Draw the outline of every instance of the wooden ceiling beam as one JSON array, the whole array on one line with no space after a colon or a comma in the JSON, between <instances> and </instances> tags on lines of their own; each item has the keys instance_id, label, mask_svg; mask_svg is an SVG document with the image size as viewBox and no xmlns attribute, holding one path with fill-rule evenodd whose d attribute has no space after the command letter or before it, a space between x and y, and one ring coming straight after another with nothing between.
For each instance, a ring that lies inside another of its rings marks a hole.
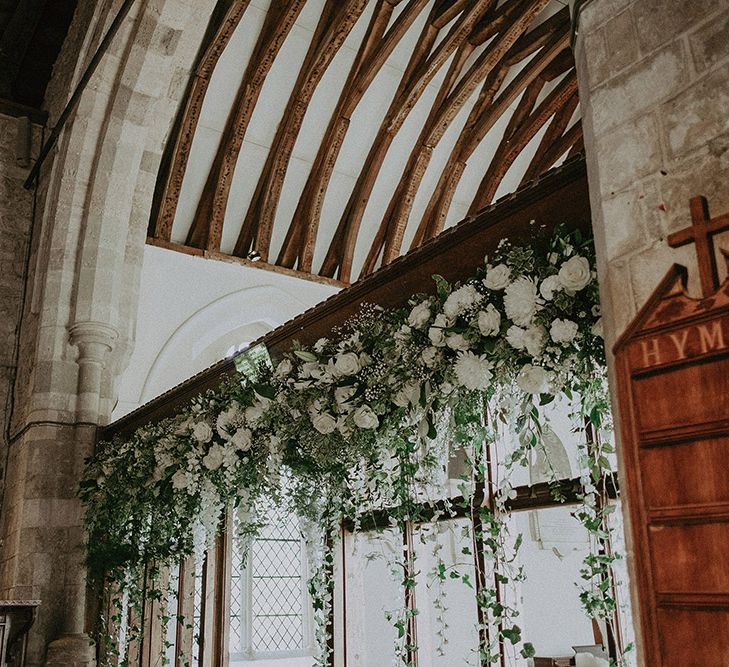
<instances>
[{"instance_id":1,"label":"wooden ceiling beam","mask_svg":"<svg viewBox=\"0 0 729 667\"><path fill-rule=\"evenodd\" d=\"M247 128L265 80L280 49L307 0L287 0L272 3L266 16L228 118L187 238L186 244L214 251L219 251L226 208L236 166Z\"/></svg>"},{"instance_id":2,"label":"wooden ceiling beam","mask_svg":"<svg viewBox=\"0 0 729 667\"><path fill-rule=\"evenodd\" d=\"M475 195L469 211L476 211L488 205L492 201L501 182L516 158L541 128L558 110L564 106L577 91L576 73L572 70L557 86L521 124L515 133L510 137L504 137Z\"/></svg>"},{"instance_id":3,"label":"wooden ceiling beam","mask_svg":"<svg viewBox=\"0 0 729 667\"><path fill-rule=\"evenodd\" d=\"M387 0L379 0L375 8L364 39L356 56L322 140L290 224L277 261L280 265L293 267L299 259L301 270L311 270L314 248L325 194L348 129L351 116L377 74L427 3L427 0L410 0L407 5L399 14L391 27L387 30L393 10L393 3Z\"/></svg>"},{"instance_id":4,"label":"wooden ceiling beam","mask_svg":"<svg viewBox=\"0 0 729 667\"><path fill-rule=\"evenodd\" d=\"M522 185L531 180L552 166L557 159L563 155L574 142L570 142L555 156L554 152L559 147L555 146L563 136L579 102L578 94L576 92L554 116L541 140L536 152L521 181ZM582 123L578 121L573 127L580 127Z\"/></svg>"},{"instance_id":5,"label":"wooden ceiling beam","mask_svg":"<svg viewBox=\"0 0 729 667\"><path fill-rule=\"evenodd\" d=\"M492 127L518 97L536 81L541 81L543 73L568 44L569 36L569 28L564 26L551 37L551 41L546 45L523 67L519 73L495 100L491 91L499 79L490 84L489 95L484 96L482 105L475 105L448 159L411 244L411 249L434 237L443 230L450 205L467 163L470 157ZM513 126L516 121L513 116L508 131L513 133Z\"/></svg>"},{"instance_id":6,"label":"wooden ceiling beam","mask_svg":"<svg viewBox=\"0 0 729 667\"><path fill-rule=\"evenodd\" d=\"M444 65L470 33L478 19L490 10L496 0L474 0L454 22L446 35L431 53L438 31L428 20L422 32L401 80L400 87L390 105L368 154L339 223L319 274L332 277L338 269L338 278L344 282L350 282L352 260L354 249L365 208L385 157L394 138L427 86L440 68Z\"/></svg>"},{"instance_id":7,"label":"wooden ceiling beam","mask_svg":"<svg viewBox=\"0 0 729 667\"><path fill-rule=\"evenodd\" d=\"M171 147L170 155L163 158L154 199L150 233L157 239L170 240L185 173L190 155L190 151L199 120L202 107L214 69L250 3L250 0L225 0L217 4L215 13L211 20L211 25L203 43L208 46L199 57L185 97L186 102L182 112L170 135L175 138L174 143L167 144Z\"/></svg>"},{"instance_id":8,"label":"wooden ceiling beam","mask_svg":"<svg viewBox=\"0 0 729 667\"><path fill-rule=\"evenodd\" d=\"M418 140L408 159L403 178L391 200L392 206L381 222L380 227L385 229L385 235L379 235L384 244L382 251L382 262L387 264L400 254L402 241L416 195L431 159L432 153L450 125L471 96L476 88L504 59L516 42L526 31L536 15L545 7L549 0L532 0L525 4L518 4L524 10L520 15L510 14L511 21L494 39L448 92L441 104L431 111ZM380 252L380 248L372 246L361 275L366 275L376 268L374 260Z\"/></svg>"},{"instance_id":9,"label":"wooden ceiling beam","mask_svg":"<svg viewBox=\"0 0 729 667\"><path fill-rule=\"evenodd\" d=\"M240 257L246 256L251 249L255 249L264 261L268 261L271 236L288 166L305 116L312 98L324 74L366 7L368 0L327 0L282 118L279 124L255 191L242 224L233 254Z\"/></svg>"},{"instance_id":10,"label":"wooden ceiling beam","mask_svg":"<svg viewBox=\"0 0 729 667\"><path fill-rule=\"evenodd\" d=\"M549 43L555 33L561 33L569 29L570 21L569 11L566 7L522 36L517 42L511 50L505 62L507 66L512 66L521 62L544 46Z\"/></svg>"}]
</instances>

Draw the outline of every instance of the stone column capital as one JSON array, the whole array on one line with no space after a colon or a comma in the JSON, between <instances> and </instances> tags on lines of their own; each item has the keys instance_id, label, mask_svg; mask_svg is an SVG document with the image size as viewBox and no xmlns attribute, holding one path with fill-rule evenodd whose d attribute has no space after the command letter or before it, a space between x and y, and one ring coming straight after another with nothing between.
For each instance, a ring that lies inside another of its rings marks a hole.
<instances>
[{"instance_id":1,"label":"stone column capital","mask_svg":"<svg viewBox=\"0 0 729 667\"><path fill-rule=\"evenodd\" d=\"M79 348L83 357L90 357L94 360L102 361L105 353L113 349L119 334L117 330L109 325L98 321L82 321L76 323L69 327L69 340L71 344Z\"/></svg>"}]
</instances>

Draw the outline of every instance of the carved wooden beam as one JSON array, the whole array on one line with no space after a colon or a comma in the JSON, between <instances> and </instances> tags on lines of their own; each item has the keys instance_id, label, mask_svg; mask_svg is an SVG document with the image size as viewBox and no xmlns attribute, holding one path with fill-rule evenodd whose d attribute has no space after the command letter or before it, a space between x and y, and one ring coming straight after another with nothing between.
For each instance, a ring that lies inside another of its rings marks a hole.
<instances>
[{"instance_id":1,"label":"carved wooden beam","mask_svg":"<svg viewBox=\"0 0 729 667\"><path fill-rule=\"evenodd\" d=\"M253 197L243 222L233 254L237 256L245 256L252 247L259 252L263 261L268 261L269 249L272 231L288 165L307 110L314 93L325 72L367 5L368 0L327 0L282 118L280 122Z\"/></svg>"},{"instance_id":2,"label":"carved wooden beam","mask_svg":"<svg viewBox=\"0 0 729 667\"><path fill-rule=\"evenodd\" d=\"M495 0L475 0L454 22L446 35L431 53L438 31L429 21L424 28L401 81L400 89L391 103L368 154L363 168L351 194L325 259L320 274L332 276L339 269L339 279L349 283L354 248L365 208L385 156L394 138L425 89L437 72L448 60L471 32L476 22L493 7Z\"/></svg>"},{"instance_id":3,"label":"carved wooden beam","mask_svg":"<svg viewBox=\"0 0 729 667\"><path fill-rule=\"evenodd\" d=\"M469 210L474 212L487 205L492 201L498 187L517 156L526 146L541 128L577 91L576 73L572 71L567 74L564 79L539 105L520 125L510 137L504 137L490 166L479 187Z\"/></svg>"},{"instance_id":4,"label":"carved wooden beam","mask_svg":"<svg viewBox=\"0 0 729 667\"><path fill-rule=\"evenodd\" d=\"M548 168L572 146L578 137L579 133L575 134L575 127L581 128L581 122L575 123L570 130L574 135L566 143L561 140L579 102L578 94L576 92L554 116L541 140L533 158L522 179L521 184L526 183Z\"/></svg>"},{"instance_id":5,"label":"carved wooden beam","mask_svg":"<svg viewBox=\"0 0 729 667\"><path fill-rule=\"evenodd\" d=\"M385 62L427 3L427 0L410 0L388 30L394 3L390 0L379 0L368 26L367 32L353 63L321 143L281 249L277 263L292 268L298 259L301 270L310 271L324 197L342 145L349 127L350 117Z\"/></svg>"},{"instance_id":6,"label":"carved wooden beam","mask_svg":"<svg viewBox=\"0 0 729 667\"><path fill-rule=\"evenodd\" d=\"M273 3L268 11L246 70L224 130L186 241L187 245L219 251L225 213L236 165L246 131L265 80L279 51L304 5L306 0L288 0Z\"/></svg>"},{"instance_id":7,"label":"carved wooden beam","mask_svg":"<svg viewBox=\"0 0 729 667\"><path fill-rule=\"evenodd\" d=\"M249 0L224 0L217 5L208 30L203 42L207 47L199 58L185 96L186 103L172 130L171 135L176 141L168 143L161 165L154 197L149 234L163 240L170 240L173 225L194 136L199 120L202 107L214 69L251 1Z\"/></svg>"},{"instance_id":8,"label":"carved wooden beam","mask_svg":"<svg viewBox=\"0 0 729 667\"><path fill-rule=\"evenodd\" d=\"M373 245L367 257L363 271L363 276L374 269L378 256L382 251L382 263L387 264L400 254L401 245L414 200L430 161L433 151L454 119L469 99L478 85L502 63L508 52L526 30L536 14L544 8L549 0L533 0L527 4L513 0L509 6L517 6L522 12L508 14L511 19L473 63L457 80L452 88L447 91L442 102L432 109L415 146L409 157L403 176L392 198L387 212L379 227L386 231L377 238L383 246ZM470 37L469 42L474 43L476 37Z\"/></svg>"}]
</instances>

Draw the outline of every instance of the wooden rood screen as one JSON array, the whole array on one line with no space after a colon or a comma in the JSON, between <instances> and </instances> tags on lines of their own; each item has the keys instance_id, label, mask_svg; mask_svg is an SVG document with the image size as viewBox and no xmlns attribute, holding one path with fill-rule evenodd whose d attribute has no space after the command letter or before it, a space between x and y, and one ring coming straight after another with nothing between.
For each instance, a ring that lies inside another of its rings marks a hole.
<instances>
[{"instance_id":1,"label":"wooden rood screen","mask_svg":"<svg viewBox=\"0 0 729 667\"><path fill-rule=\"evenodd\" d=\"M694 300L685 293L686 269L674 265L616 346L627 492L631 513L645 665L652 667L726 667L729 663L729 429L729 278L719 287L711 235L729 227L729 214L710 221L706 201L699 196L690 202L694 226L668 237L673 247L696 241L703 298Z\"/></svg>"}]
</instances>

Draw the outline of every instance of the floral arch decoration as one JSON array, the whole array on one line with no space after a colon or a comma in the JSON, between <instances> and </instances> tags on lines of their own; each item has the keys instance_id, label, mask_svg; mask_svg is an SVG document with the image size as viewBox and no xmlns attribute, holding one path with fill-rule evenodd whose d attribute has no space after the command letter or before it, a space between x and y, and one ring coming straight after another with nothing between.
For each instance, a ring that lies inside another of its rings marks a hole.
<instances>
[{"instance_id":1,"label":"floral arch decoration","mask_svg":"<svg viewBox=\"0 0 729 667\"><path fill-rule=\"evenodd\" d=\"M477 508L490 566L502 585L523 576L514 564L520 540L504 540L506 504L513 491L509 471L528 463L530 452L540 447L547 427L541 407L558 397L570 402L572 423L580 439L581 505L576 514L597 544L606 536L607 515L615 508L604 500L612 482L609 403L592 239L559 227L550 238L536 239L533 246L514 246L505 240L474 276L455 287L436 275L436 295L413 295L406 306L391 310L365 305L357 316L310 347L296 345L273 368L264 350L259 363L238 376L196 400L178 415L142 428L127 439L101 444L88 466L80 493L85 503L89 570L113 591L117 613L104 620L103 643L107 656L125 654L117 639L120 621L157 583L144 576L146 565L169 566L212 545L226 509L236 507L239 539L250 539L261 526L256 510L260 500L270 498L289 503L305 524L320 665L328 661L327 629L332 596L332 547L344 518L357 524L369 512L386 507L394 525L402 525L436 502L429 499L432 475L455 448L464 450L472 472L462 478L463 502L470 502L479 495L487 469L488 449L499 423L516 435L519 444L507 460L494 462L502 469L491 499ZM522 644L515 609L510 609L488 585L478 592L481 663L497 662L502 643L514 644L525 657L534 654L530 644ZM616 606L611 567L620 554L594 551L585 559L581 600L588 615L612 622ZM401 630L399 651L405 664L408 649L403 629L413 611L405 609L393 622ZM405 577L413 577L412 564L404 563ZM127 641L139 629L126 628ZM449 505L440 503L437 511L447 513Z\"/></svg>"}]
</instances>

